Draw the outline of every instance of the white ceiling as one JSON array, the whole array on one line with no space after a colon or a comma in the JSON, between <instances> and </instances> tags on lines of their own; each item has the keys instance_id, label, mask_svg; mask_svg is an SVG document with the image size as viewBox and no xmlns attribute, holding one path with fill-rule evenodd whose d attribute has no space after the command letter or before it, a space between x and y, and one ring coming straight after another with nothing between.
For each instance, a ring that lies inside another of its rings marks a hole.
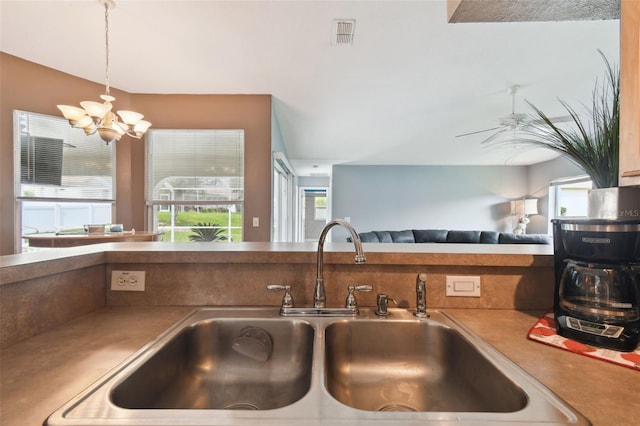
<instances>
[{"instance_id":1,"label":"white ceiling","mask_svg":"<svg viewBox=\"0 0 640 426\"><path fill-rule=\"evenodd\" d=\"M512 112L507 87L520 84L515 112L532 112L522 99L527 99L551 115L564 115L557 97L576 105L589 103L594 82L604 74L604 64L596 49L602 50L612 63L619 63L619 20L564 21L558 22L447 23L446 0L328 1L177 1L119 0L110 17L111 86L133 93L230 94L271 94L288 156L300 174L322 171L330 164L411 164L462 165L531 164L555 157L547 151L528 151L514 145L498 149L479 144L490 132L457 139L455 135L498 126L499 118ZM96 82L104 82L104 19L102 6L95 0L62 1L0 0L0 48L4 52ZM334 19L356 19L354 41L350 46L333 46L330 41ZM516 0L531 4L534 0Z\"/></svg>"}]
</instances>

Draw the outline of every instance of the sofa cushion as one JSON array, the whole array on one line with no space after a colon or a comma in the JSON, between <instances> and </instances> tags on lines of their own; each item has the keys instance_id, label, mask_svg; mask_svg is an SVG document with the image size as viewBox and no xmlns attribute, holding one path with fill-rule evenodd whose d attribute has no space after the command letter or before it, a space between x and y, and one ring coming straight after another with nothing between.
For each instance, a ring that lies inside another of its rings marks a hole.
<instances>
[{"instance_id":1,"label":"sofa cushion","mask_svg":"<svg viewBox=\"0 0 640 426\"><path fill-rule=\"evenodd\" d=\"M379 243L415 243L413 232L409 230L405 230L403 231L373 231L360 233L358 234L361 240L361 242L366 243L372 242ZM352 242L351 238L347 236L347 242Z\"/></svg>"},{"instance_id":2,"label":"sofa cushion","mask_svg":"<svg viewBox=\"0 0 640 426\"><path fill-rule=\"evenodd\" d=\"M482 231L480 237L480 243L485 244L497 244L499 243L499 239L500 233L495 231Z\"/></svg>"},{"instance_id":3,"label":"sofa cushion","mask_svg":"<svg viewBox=\"0 0 640 426\"><path fill-rule=\"evenodd\" d=\"M412 231L408 230L404 230L400 231L389 231L389 233L394 243L415 243L414 235Z\"/></svg>"},{"instance_id":4,"label":"sofa cushion","mask_svg":"<svg viewBox=\"0 0 640 426\"><path fill-rule=\"evenodd\" d=\"M373 242L377 243L380 242L376 233L372 231L368 232L364 232L358 234L360 238L363 243ZM351 237L347 237L347 242L352 242L352 241Z\"/></svg>"},{"instance_id":5,"label":"sofa cushion","mask_svg":"<svg viewBox=\"0 0 640 426\"><path fill-rule=\"evenodd\" d=\"M372 231L377 235L379 242L384 243L391 243L394 241L393 240L389 231Z\"/></svg>"},{"instance_id":6,"label":"sofa cushion","mask_svg":"<svg viewBox=\"0 0 640 426\"><path fill-rule=\"evenodd\" d=\"M414 235L414 239L416 243L442 243L446 242L448 230L431 229L421 230L412 230Z\"/></svg>"},{"instance_id":7,"label":"sofa cushion","mask_svg":"<svg viewBox=\"0 0 640 426\"><path fill-rule=\"evenodd\" d=\"M480 243L480 237L481 231L462 231L450 230L447 235L446 243Z\"/></svg>"},{"instance_id":8,"label":"sofa cushion","mask_svg":"<svg viewBox=\"0 0 640 426\"><path fill-rule=\"evenodd\" d=\"M500 233L499 243L504 244L551 244L548 236L544 234L526 234L504 233Z\"/></svg>"}]
</instances>

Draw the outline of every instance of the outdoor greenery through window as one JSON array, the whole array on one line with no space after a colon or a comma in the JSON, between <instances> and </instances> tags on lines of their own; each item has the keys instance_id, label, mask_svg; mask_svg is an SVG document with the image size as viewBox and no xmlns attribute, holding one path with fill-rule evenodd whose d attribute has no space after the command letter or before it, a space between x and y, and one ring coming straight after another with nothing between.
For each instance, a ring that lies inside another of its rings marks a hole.
<instances>
[{"instance_id":1,"label":"outdoor greenery through window","mask_svg":"<svg viewBox=\"0 0 640 426\"><path fill-rule=\"evenodd\" d=\"M42 233L64 233L83 232L85 224L111 224L115 204L114 193L114 170L115 152L113 144L106 145L97 134L87 136L82 129L72 128L66 120L58 117L16 110L14 114L14 159L16 200L19 211L19 236ZM17 244L22 252L28 249L21 237Z\"/></svg>"},{"instance_id":2,"label":"outdoor greenery through window","mask_svg":"<svg viewBox=\"0 0 640 426\"><path fill-rule=\"evenodd\" d=\"M242 231L244 200L244 130L188 130L149 130L146 141L147 157L147 173L146 184L147 206L153 229L162 232L162 241L242 241Z\"/></svg>"},{"instance_id":3,"label":"outdoor greenery through window","mask_svg":"<svg viewBox=\"0 0 640 426\"><path fill-rule=\"evenodd\" d=\"M316 196L314 199L314 220L327 220L327 201L326 196Z\"/></svg>"}]
</instances>

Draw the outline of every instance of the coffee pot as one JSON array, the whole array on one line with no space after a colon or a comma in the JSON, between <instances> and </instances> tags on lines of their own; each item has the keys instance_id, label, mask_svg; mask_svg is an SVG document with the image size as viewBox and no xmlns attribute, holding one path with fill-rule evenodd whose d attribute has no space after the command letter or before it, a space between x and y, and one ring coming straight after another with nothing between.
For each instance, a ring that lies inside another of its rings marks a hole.
<instances>
[{"instance_id":1,"label":"coffee pot","mask_svg":"<svg viewBox=\"0 0 640 426\"><path fill-rule=\"evenodd\" d=\"M558 334L587 344L624 351L633 351L640 341L640 221L628 221L597 219L575 219L554 219L554 248L555 284L554 309L558 330Z\"/></svg>"}]
</instances>

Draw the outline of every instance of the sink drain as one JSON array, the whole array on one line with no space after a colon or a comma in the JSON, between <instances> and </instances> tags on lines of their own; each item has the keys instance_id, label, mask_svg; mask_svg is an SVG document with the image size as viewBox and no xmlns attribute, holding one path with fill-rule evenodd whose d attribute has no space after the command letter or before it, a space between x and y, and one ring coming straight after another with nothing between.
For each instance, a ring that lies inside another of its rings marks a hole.
<instances>
[{"instance_id":1,"label":"sink drain","mask_svg":"<svg viewBox=\"0 0 640 426\"><path fill-rule=\"evenodd\" d=\"M256 405L249 403L244 402L241 402L237 403L233 403L223 407L224 409L235 410L259 410L259 409Z\"/></svg>"},{"instance_id":2,"label":"sink drain","mask_svg":"<svg viewBox=\"0 0 640 426\"><path fill-rule=\"evenodd\" d=\"M377 411L392 412L416 412L417 410L412 407L406 405L400 404L389 404L384 406L383 406Z\"/></svg>"}]
</instances>

